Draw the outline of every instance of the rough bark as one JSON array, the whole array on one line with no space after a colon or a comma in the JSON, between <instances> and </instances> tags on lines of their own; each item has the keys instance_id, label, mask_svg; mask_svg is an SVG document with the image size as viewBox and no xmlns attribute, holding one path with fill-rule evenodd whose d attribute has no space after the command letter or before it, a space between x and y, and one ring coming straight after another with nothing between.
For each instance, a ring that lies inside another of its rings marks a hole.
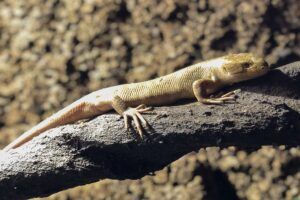
<instances>
[{"instance_id":1,"label":"rough bark","mask_svg":"<svg viewBox=\"0 0 300 200\"><path fill-rule=\"evenodd\" d=\"M63 126L48 131L37 137L25 145L8 153L0 152L0 199L23 199L46 196L65 189L97 181L106 178L122 180L140 178L162 168L189 152L197 150L202 147L217 146L226 147L224 146L257 147L263 145L291 145L295 146L300 144L300 62L296 62L274 70L264 77L238 84L227 89L231 90L240 88L241 90L235 103L227 103L223 105L212 105L206 106L193 102L180 102L180 104L155 108L152 114L146 114L145 117L151 125L142 141L132 128L129 132L124 129L123 121L116 113L109 113L83 123Z\"/></svg>"}]
</instances>

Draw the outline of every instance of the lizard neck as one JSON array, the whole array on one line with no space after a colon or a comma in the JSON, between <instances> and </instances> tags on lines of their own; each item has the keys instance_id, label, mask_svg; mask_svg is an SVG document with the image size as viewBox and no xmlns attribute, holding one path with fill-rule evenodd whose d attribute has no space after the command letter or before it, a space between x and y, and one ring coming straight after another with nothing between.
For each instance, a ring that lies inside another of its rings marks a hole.
<instances>
[{"instance_id":1,"label":"lizard neck","mask_svg":"<svg viewBox=\"0 0 300 200\"><path fill-rule=\"evenodd\" d=\"M229 74L223 70L223 65L228 63L226 60L221 57L222 58L215 59L218 61L210 68L211 78L211 79L217 82L221 85L231 85L236 82L234 78Z\"/></svg>"}]
</instances>

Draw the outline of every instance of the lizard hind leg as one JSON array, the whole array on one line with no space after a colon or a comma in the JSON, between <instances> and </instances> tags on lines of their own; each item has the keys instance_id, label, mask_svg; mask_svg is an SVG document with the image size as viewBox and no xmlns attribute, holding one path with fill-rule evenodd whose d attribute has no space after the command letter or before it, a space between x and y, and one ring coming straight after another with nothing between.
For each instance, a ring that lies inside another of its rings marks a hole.
<instances>
[{"instance_id":1,"label":"lizard hind leg","mask_svg":"<svg viewBox=\"0 0 300 200\"><path fill-rule=\"evenodd\" d=\"M112 102L112 107L124 118L125 128L128 129L129 127L129 118L132 118L138 131L139 136L142 138L143 138L143 126L149 126L148 122L146 121L142 115L142 113L146 112L152 109L151 107L147 107L143 104L140 105L135 108L129 107L127 107L125 102L118 96L115 96Z\"/></svg>"}]
</instances>

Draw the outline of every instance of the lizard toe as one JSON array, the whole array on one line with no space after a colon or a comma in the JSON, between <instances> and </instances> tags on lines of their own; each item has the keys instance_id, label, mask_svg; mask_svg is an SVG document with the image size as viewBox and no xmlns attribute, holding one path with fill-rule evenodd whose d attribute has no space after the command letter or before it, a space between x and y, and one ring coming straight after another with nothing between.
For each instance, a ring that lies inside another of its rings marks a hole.
<instances>
[{"instance_id":1,"label":"lizard toe","mask_svg":"<svg viewBox=\"0 0 300 200\"><path fill-rule=\"evenodd\" d=\"M140 105L140 109L134 108L128 108L125 112L124 110L123 116L125 123L125 128L128 128L129 124L128 117L132 118L137 129L137 131L140 137L143 138L143 126L149 126L148 122L147 122L141 114L142 113L149 110L149 108L145 108L141 109L143 107L141 106Z\"/></svg>"}]
</instances>

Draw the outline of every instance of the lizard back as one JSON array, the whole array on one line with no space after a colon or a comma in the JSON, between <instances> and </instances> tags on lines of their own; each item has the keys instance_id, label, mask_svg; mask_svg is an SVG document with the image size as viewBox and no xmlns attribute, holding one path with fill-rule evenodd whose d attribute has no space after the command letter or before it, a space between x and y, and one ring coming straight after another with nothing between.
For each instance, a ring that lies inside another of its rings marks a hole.
<instances>
[{"instance_id":1,"label":"lizard back","mask_svg":"<svg viewBox=\"0 0 300 200\"><path fill-rule=\"evenodd\" d=\"M157 105L168 104L173 102L179 99L186 98L193 98L194 96L192 89L192 85L195 80L201 79L210 78L211 74L211 69L213 65L209 65L209 63L198 63L170 74L151 80L143 82L120 85L114 94L121 97L130 106L135 106L140 104L153 105Z\"/></svg>"}]
</instances>

